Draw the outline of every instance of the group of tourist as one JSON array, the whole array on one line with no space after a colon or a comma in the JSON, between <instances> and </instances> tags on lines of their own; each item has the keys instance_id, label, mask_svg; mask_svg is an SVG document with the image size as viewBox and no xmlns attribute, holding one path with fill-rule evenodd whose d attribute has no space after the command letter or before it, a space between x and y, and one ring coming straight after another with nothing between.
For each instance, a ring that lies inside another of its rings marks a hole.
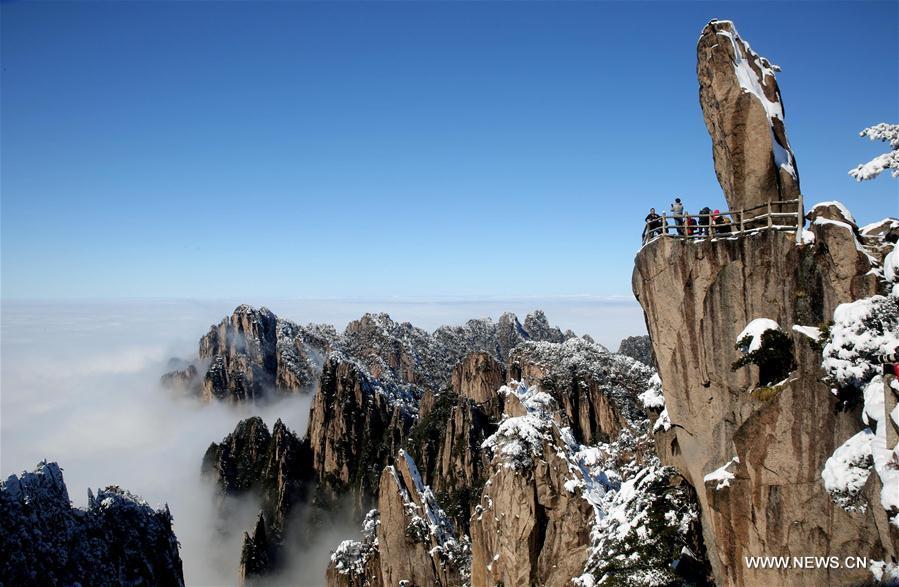
<instances>
[{"instance_id":1,"label":"group of tourist","mask_svg":"<svg viewBox=\"0 0 899 587\"><path fill-rule=\"evenodd\" d=\"M646 222L643 235L643 243L663 234L669 234L669 228L673 228L678 236L707 236L731 233L732 229L732 221L727 215L721 214L719 209L712 211L709 207L705 207L700 210L698 215L692 216L685 210L680 198L675 198L670 208L671 212L670 216L663 217L657 214L655 208L651 208L645 219ZM668 224L668 219L673 219L673 224Z\"/></svg>"}]
</instances>

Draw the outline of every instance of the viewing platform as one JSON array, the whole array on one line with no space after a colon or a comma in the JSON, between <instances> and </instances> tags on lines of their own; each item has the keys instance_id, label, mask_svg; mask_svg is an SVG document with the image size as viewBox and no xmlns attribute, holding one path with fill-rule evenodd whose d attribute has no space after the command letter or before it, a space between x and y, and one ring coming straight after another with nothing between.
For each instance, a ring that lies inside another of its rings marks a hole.
<instances>
[{"instance_id":1,"label":"viewing platform","mask_svg":"<svg viewBox=\"0 0 899 587\"><path fill-rule=\"evenodd\" d=\"M738 210L727 210L716 213L675 215L663 213L656 218L645 221L642 240L644 246L659 239L670 238L689 240L697 240L733 237L740 237L766 230L772 230L796 233L797 242L801 240L801 232L804 225L804 213L801 195L798 199L778 201L771 201L754 207Z\"/></svg>"}]
</instances>

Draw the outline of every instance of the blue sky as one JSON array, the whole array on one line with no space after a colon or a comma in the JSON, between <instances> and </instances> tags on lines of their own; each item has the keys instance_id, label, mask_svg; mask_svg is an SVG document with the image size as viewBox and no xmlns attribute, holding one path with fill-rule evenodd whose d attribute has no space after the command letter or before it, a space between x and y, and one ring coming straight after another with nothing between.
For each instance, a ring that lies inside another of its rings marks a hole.
<instances>
[{"instance_id":1,"label":"blue sky","mask_svg":"<svg viewBox=\"0 0 899 587\"><path fill-rule=\"evenodd\" d=\"M702 26L712 17L731 18L755 50L779 64L787 127L808 201L842 199L863 223L899 213L897 182L887 177L857 185L846 170L886 149L856 135L865 125L899 120L898 3L465 2L429 3L14 2L2 4L2 294L4 298L229 297L285 297L630 295L630 276L643 216L649 206L664 207L679 194L690 211L724 205L698 100L694 47Z\"/></svg>"}]
</instances>

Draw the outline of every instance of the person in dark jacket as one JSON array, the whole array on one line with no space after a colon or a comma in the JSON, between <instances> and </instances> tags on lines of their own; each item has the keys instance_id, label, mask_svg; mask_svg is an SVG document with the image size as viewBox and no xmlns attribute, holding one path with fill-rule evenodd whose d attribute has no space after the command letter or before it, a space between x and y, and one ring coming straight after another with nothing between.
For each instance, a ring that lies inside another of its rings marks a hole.
<instances>
[{"instance_id":1,"label":"person in dark jacket","mask_svg":"<svg viewBox=\"0 0 899 587\"><path fill-rule=\"evenodd\" d=\"M715 229L715 234L726 234L731 233L732 228L730 219L724 215L721 215L718 210L716 210L714 219Z\"/></svg>"},{"instance_id":2,"label":"person in dark jacket","mask_svg":"<svg viewBox=\"0 0 899 587\"><path fill-rule=\"evenodd\" d=\"M645 235L644 241L645 243L661 233L662 223L661 217L656 213L655 208L651 208L649 213L646 217Z\"/></svg>"},{"instance_id":3,"label":"person in dark jacket","mask_svg":"<svg viewBox=\"0 0 899 587\"><path fill-rule=\"evenodd\" d=\"M704 235L710 235L711 215L711 211L709 207L703 207L700 211L697 220L698 227L697 234Z\"/></svg>"}]
</instances>

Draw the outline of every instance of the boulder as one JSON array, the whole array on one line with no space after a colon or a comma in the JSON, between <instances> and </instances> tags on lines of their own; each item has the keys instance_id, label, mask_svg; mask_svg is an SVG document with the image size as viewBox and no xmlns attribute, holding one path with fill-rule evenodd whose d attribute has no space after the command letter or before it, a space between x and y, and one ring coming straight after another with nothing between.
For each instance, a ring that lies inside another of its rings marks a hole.
<instances>
[{"instance_id":1,"label":"boulder","mask_svg":"<svg viewBox=\"0 0 899 587\"><path fill-rule=\"evenodd\" d=\"M854 217L851 213L842 203L835 201L828 201L815 204L807 211L805 218L813 225L818 218L836 222L841 222L851 227L853 231L857 233L858 229Z\"/></svg>"}]
</instances>

